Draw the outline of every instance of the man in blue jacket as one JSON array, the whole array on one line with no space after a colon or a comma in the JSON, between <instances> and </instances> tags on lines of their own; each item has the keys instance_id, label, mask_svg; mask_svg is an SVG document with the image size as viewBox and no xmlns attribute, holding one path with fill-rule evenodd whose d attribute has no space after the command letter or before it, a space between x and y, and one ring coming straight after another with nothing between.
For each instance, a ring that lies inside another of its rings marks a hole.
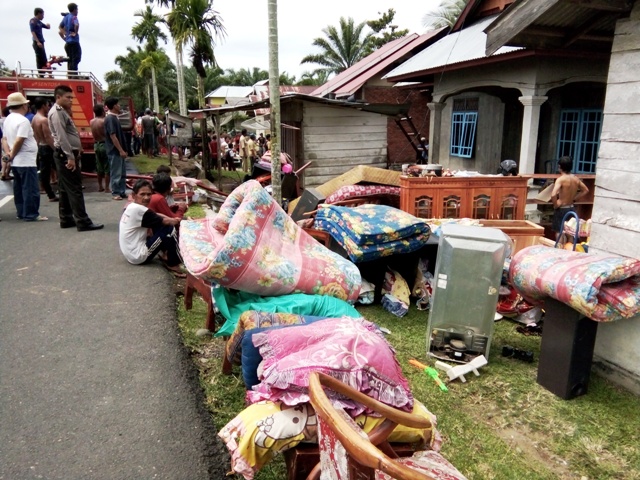
<instances>
[{"instance_id":1,"label":"man in blue jacket","mask_svg":"<svg viewBox=\"0 0 640 480\"><path fill-rule=\"evenodd\" d=\"M72 77L78 69L78 65L81 61L82 53L78 31L79 31L79 24L77 16L78 12L78 6L74 3L70 3L68 6L69 14L63 14L63 19L59 26L59 34L65 42L65 49L68 59L68 66L67 68L69 77Z\"/></svg>"},{"instance_id":2,"label":"man in blue jacket","mask_svg":"<svg viewBox=\"0 0 640 480\"><path fill-rule=\"evenodd\" d=\"M44 45L45 41L42 32L42 28L49 29L51 24L46 24L42 22L44 15L44 10L41 8L34 8L34 16L30 21L30 27L33 43L33 47L36 57L36 65L40 77L44 77L44 72L41 71L45 66L47 62L47 58Z\"/></svg>"}]
</instances>

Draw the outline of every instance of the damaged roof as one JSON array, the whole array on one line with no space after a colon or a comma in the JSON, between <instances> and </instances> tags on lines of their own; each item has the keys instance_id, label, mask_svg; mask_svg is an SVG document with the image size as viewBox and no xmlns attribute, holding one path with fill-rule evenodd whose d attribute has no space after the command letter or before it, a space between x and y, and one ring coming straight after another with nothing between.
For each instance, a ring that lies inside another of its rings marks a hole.
<instances>
[{"instance_id":1,"label":"damaged roof","mask_svg":"<svg viewBox=\"0 0 640 480\"><path fill-rule=\"evenodd\" d=\"M488 57L485 53L486 35L484 31L499 15L494 15L480 19L470 26L446 36L417 54L387 74L383 78L393 81L402 80L408 80L416 76L436 73L446 67L486 58ZM500 55L518 51L522 47L500 47L492 56Z\"/></svg>"},{"instance_id":2,"label":"damaged roof","mask_svg":"<svg viewBox=\"0 0 640 480\"><path fill-rule=\"evenodd\" d=\"M442 35L446 29L442 28L422 35L415 33L397 39L386 44L344 71L334 77L311 93L311 95L323 97L332 93L339 97L347 97L354 94L359 89L370 79L379 74L410 53L423 47L430 41Z\"/></svg>"}]
</instances>

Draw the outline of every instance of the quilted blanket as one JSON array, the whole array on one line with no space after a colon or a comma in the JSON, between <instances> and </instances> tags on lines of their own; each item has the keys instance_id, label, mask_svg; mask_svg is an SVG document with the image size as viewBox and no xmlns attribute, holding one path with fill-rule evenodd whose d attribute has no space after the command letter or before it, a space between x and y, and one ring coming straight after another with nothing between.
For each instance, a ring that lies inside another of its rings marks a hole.
<instances>
[{"instance_id":1,"label":"quilted blanket","mask_svg":"<svg viewBox=\"0 0 640 480\"><path fill-rule=\"evenodd\" d=\"M260 185L257 181L248 181L234 190L225 201L215 218L183 221L180 230L180 250L186 267L191 274L208 281L214 281L225 287L266 296L274 296L297 292L312 294L329 295L352 302L358 298L361 281L359 271L354 264L327 249L300 228L296 224Z\"/></svg>"},{"instance_id":2,"label":"quilted blanket","mask_svg":"<svg viewBox=\"0 0 640 480\"><path fill-rule=\"evenodd\" d=\"M585 316L595 321L608 322L632 317L640 313L640 260L615 256L587 254L542 246L534 246L523 249L515 254L511 262L509 273L510 282L524 298L533 303L539 303L544 297L552 297L568 305Z\"/></svg>"}]
</instances>

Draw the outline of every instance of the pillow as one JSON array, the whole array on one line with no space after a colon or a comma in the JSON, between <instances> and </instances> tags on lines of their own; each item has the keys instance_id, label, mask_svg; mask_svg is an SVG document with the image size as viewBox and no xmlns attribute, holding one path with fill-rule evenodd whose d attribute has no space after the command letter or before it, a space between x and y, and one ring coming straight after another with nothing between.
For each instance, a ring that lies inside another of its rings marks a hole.
<instances>
[{"instance_id":1,"label":"pillow","mask_svg":"<svg viewBox=\"0 0 640 480\"><path fill-rule=\"evenodd\" d=\"M405 411L412 411L413 398L407 381L402 372L394 351L376 325L361 318L344 318L321 320L294 331L289 327L253 334L253 342L263 358L261 382L247 393L247 400L252 403L263 400L281 401L290 406L309 401L308 390L309 374L315 370L334 377L361 392L381 402ZM365 407L355 402L334 395L332 399L337 405L350 411L351 415L357 415L365 411Z\"/></svg>"},{"instance_id":2,"label":"pillow","mask_svg":"<svg viewBox=\"0 0 640 480\"><path fill-rule=\"evenodd\" d=\"M260 327L249 330L244 333L240 341L240 359L243 379L247 390L260 383L257 372L259 364L263 360L258 348L253 345L253 334L275 329L279 329L287 327L300 327L310 323L325 319L327 317L299 316L301 321L295 324Z\"/></svg>"},{"instance_id":3,"label":"pillow","mask_svg":"<svg viewBox=\"0 0 640 480\"><path fill-rule=\"evenodd\" d=\"M306 323L302 315L290 313L274 313L263 311L257 311L252 309L246 311L240 315L238 322L234 331L226 343L226 355L229 362L233 364L241 364L241 344L246 331L261 327L269 327L279 325L291 325L295 324ZM317 318L328 318L326 316Z\"/></svg>"}]
</instances>

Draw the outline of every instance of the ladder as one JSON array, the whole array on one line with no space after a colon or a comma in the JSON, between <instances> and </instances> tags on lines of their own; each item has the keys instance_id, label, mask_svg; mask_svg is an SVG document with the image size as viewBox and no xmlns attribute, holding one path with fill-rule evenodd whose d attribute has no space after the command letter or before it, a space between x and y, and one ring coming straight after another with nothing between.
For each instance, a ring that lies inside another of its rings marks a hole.
<instances>
[{"instance_id":1,"label":"ladder","mask_svg":"<svg viewBox=\"0 0 640 480\"><path fill-rule=\"evenodd\" d=\"M417 163L427 163L427 157L423 158L422 152L428 152L429 146L423 138L425 138L417 129L410 116L406 115L398 114L395 119L395 122L409 142L416 153L416 157Z\"/></svg>"}]
</instances>

